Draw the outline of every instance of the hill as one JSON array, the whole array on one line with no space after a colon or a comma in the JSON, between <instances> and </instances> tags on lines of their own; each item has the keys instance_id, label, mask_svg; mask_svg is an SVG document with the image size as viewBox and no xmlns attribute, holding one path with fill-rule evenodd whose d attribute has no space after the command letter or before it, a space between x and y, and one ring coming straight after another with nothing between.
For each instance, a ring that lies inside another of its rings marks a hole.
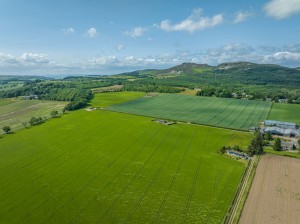
<instances>
[{"instance_id":1,"label":"hill","mask_svg":"<svg viewBox=\"0 0 300 224\"><path fill-rule=\"evenodd\" d=\"M120 74L123 75L128 75L136 77L145 78L160 79L163 77L169 79L169 83L173 82L175 77L177 83L194 84L228 84L232 85L233 83L238 84L268 85L275 85L296 86L300 86L300 72L299 68L291 68L270 64L258 64L247 62L233 62L229 63L225 63L215 66L211 66L206 64L184 63L167 69L159 70L142 70Z\"/></svg>"}]
</instances>

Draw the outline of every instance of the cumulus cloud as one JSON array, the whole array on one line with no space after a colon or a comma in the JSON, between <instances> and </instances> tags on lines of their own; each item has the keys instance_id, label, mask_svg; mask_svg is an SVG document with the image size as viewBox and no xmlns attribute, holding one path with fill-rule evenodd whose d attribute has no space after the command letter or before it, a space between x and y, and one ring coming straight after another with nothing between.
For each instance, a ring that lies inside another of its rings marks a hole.
<instances>
[{"instance_id":1,"label":"cumulus cloud","mask_svg":"<svg viewBox=\"0 0 300 224\"><path fill-rule=\"evenodd\" d=\"M142 27L135 27L135 28L129 31L125 31L124 34L128 36L131 36L133 38L140 37L144 35L144 33L148 31L148 28Z\"/></svg>"},{"instance_id":2,"label":"cumulus cloud","mask_svg":"<svg viewBox=\"0 0 300 224\"><path fill-rule=\"evenodd\" d=\"M297 64L297 62L299 67L300 55L300 53L285 51L282 52L276 52L272 54L264 56L263 58L263 62L266 63L277 63L281 64L290 65Z\"/></svg>"},{"instance_id":3,"label":"cumulus cloud","mask_svg":"<svg viewBox=\"0 0 300 224\"><path fill-rule=\"evenodd\" d=\"M175 24L168 20L164 20L160 23L160 27L162 30L170 32L171 31L184 31L192 33L196 31L200 31L209 28L222 24L224 20L224 16L222 14L218 14L211 17L207 17L203 16L202 9L194 9L192 14L186 19L180 22Z\"/></svg>"},{"instance_id":4,"label":"cumulus cloud","mask_svg":"<svg viewBox=\"0 0 300 224\"><path fill-rule=\"evenodd\" d=\"M26 52L19 56L15 56L10 54L1 53L0 51L0 64L3 65L7 65L5 66L20 64L18 65L30 66L34 66L36 65L47 64L51 62L47 59L47 55L45 54L28 53Z\"/></svg>"},{"instance_id":5,"label":"cumulus cloud","mask_svg":"<svg viewBox=\"0 0 300 224\"><path fill-rule=\"evenodd\" d=\"M268 63L294 67L300 67L300 44L287 45L274 47L268 46L253 47L245 44L232 43L215 48L194 50L179 50L173 53L166 53L158 55L150 55L143 57L137 57L133 55L122 56L110 55L104 55L94 58L70 61L58 61L48 58L47 54L29 53L25 53L16 56L14 55L0 52L0 74L23 74L32 75L37 74L41 75L50 74L112 74L148 68L167 68L185 62L191 62L214 65L226 62L244 61L258 63Z\"/></svg>"},{"instance_id":6,"label":"cumulus cloud","mask_svg":"<svg viewBox=\"0 0 300 224\"><path fill-rule=\"evenodd\" d=\"M300 13L300 0L271 0L266 4L264 5L263 10L265 11L266 15L272 17L276 19L284 19L297 13Z\"/></svg>"},{"instance_id":7,"label":"cumulus cloud","mask_svg":"<svg viewBox=\"0 0 300 224\"><path fill-rule=\"evenodd\" d=\"M237 11L234 21L235 25L236 24L244 21L248 19L248 18L253 16L253 13L246 11L239 11L238 13Z\"/></svg>"},{"instance_id":8,"label":"cumulus cloud","mask_svg":"<svg viewBox=\"0 0 300 224\"><path fill-rule=\"evenodd\" d=\"M98 32L97 32L96 28L92 27L88 29L85 33L86 36L90 38L94 38L98 36Z\"/></svg>"},{"instance_id":9,"label":"cumulus cloud","mask_svg":"<svg viewBox=\"0 0 300 224\"><path fill-rule=\"evenodd\" d=\"M62 32L65 34L71 34L75 33L75 29L71 27L70 28L64 29L62 29Z\"/></svg>"}]
</instances>

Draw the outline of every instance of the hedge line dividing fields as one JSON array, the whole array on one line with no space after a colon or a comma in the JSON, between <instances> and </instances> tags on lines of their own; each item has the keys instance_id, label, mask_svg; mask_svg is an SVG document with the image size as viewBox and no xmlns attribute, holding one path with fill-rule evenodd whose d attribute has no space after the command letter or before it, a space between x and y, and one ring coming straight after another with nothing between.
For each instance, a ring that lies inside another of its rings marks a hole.
<instances>
[{"instance_id":1,"label":"hedge line dividing fields","mask_svg":"<svg viewBox=\"0 0 300 224\"><path fill-rule=\"evenodd\" d=\"M152 122L150 118L102 110L87 111L80 110L65 115L58 119L53 119L41 125L19 131L14 134L3 136L0 140L0 223L40 223L159 223L220 223L223 219L241 178L245 168L244 164L222 156L216 152L223 145L237 144L247 146L250 133L201 126L181 124L166 126Z\"/></svg>"},{"instance_id":2,"label":"hedge line dividing fields","mask_svg":"<svg viewBox=\"0 0 300 224\"><path fill-rule=\"evenodd\" d=\"M120 112L133 114L181 121L218 127L241 130L247 130L252 126L258 126L258 123L266 119L272 103L261 101L244 100L234 99L230 99L210 97L188 96L177 94L159 94L154 96L147 96L129 102L113 105L107 108L110 110Z\"/></svg>"}]
</instances>

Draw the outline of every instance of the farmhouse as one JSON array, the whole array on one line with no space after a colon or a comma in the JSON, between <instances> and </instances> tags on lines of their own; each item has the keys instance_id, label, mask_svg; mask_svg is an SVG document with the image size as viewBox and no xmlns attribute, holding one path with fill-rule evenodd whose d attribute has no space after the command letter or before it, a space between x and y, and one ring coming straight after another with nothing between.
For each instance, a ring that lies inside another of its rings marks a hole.
<instances>
[{"instance_id":1,"label":"farmhouse","mask_svg":"<svg viewBox=\"0 0 300 224\"><path fill-rule=\"evenodd\" d=\"M265 126L274 126L287 129L289 128L292 129L296 129L296 123L288 122L279 121L271 120L265 120L264 123Z\"/></svg>"}]
</instances>

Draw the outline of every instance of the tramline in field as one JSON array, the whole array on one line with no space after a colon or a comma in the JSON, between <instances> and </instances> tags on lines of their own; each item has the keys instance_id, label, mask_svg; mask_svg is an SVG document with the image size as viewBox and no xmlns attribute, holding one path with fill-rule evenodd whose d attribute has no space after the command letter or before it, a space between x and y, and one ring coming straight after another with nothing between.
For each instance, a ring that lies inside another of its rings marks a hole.
<instances>
[{"instance_id":1,"label":"tramline in field","mask_svg":"<svg viewBox=\"0 0 300 224\"><path fill-rule=\"evenodd\" d=\"M245 168L244 164L225 157L217 153L219 148L224 145L239 145L246 148L250 133L200 126L181 124L167 126L152 122L150 118L101 110L86 111L80 110L49 121L42 125L19 131L12 135L7 135L1 138L0 161L0 223L142 223L218 223L222 222ZM98 106L102 105L97 95L96 99ZM120 103L120 94L115 100Z\"/></svg>"},{"instance_id":2,"label":"tramline in field","mask_svg":"<svg viewBox=\"0 0 300 224\"><path fill-rule=\"evenodd\" d=\"M188 122L226 128L235 129L247 130L252 126L258 126L258 123L266 119L270 109L271 103L262 101L241 100L235 99L229 99L208 97L192 96L188 96L176 94L157 94L159 95L145 97L141 98L121 104L112 105L107 109L114 111L127 113L147 116Z\"/></svg>"}]
</instances>

